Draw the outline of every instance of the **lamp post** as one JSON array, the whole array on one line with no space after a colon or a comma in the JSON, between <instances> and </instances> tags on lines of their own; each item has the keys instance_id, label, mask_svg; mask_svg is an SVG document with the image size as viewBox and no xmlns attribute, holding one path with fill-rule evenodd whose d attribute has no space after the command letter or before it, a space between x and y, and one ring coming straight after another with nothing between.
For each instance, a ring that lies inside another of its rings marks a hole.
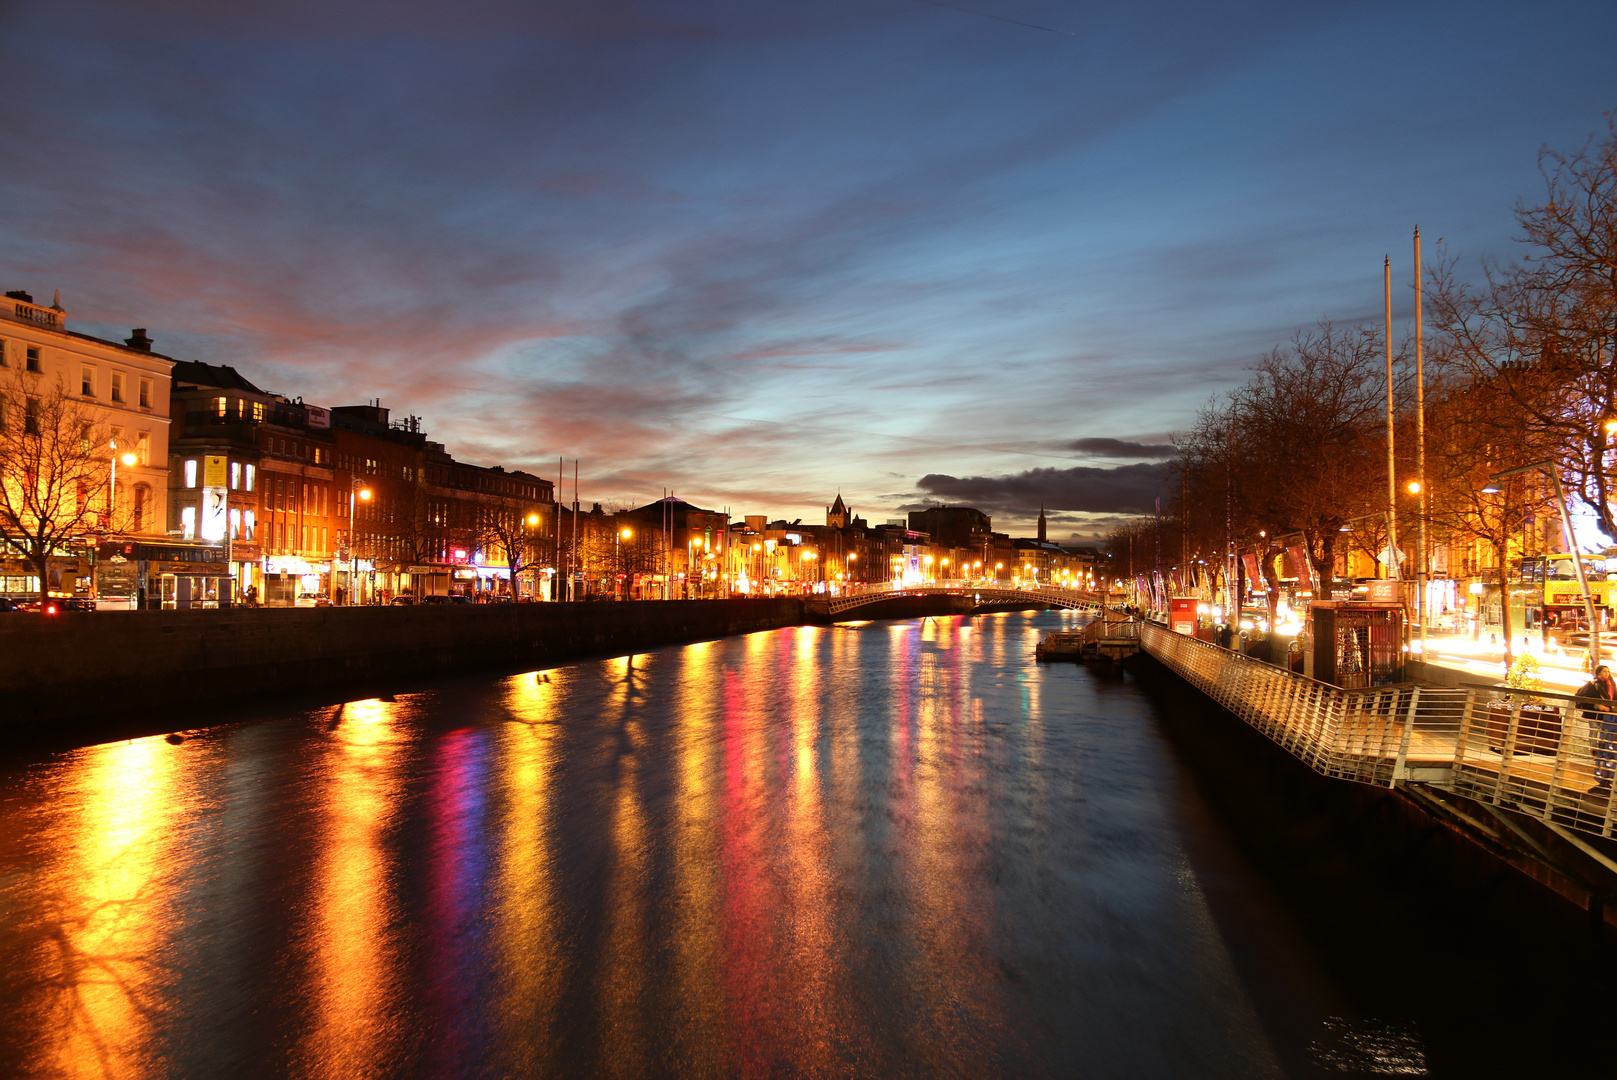
<instances>
[{"instance_id":1,"label":"lamp post","mask_svg":"<svg viewBox=\"0 0 1617 1080\"><path fill-rule=\"evenodd\" d=\"M632 537L632 530L628 528L620 528L615 535L615 560L617 564L617 575L620 581L624 578L622 554L622 542ZM617 599L623 599L625 590L619 584Z\"/></svg>"},{"instance_id":2,"label":"lamp post","mask_svg":"<svg viewBox=\"0 0 1617 1080\"><path fill-rule=\"evenodd\" d=\"M521 598L518 576L523 554L533 550L533 532L541 521L541 517L536 513L530 513L526 519L528 530L525 540L523 550L516 553L516 566L509 566L512 597L513 602L519 602ZM537 577L534 586L537 593Z\"/></svg>"},{"instance_id":3,"label":"lamp post","mask_svg":"<svg viewBox=\"0 0 1617 1080\"><path fill-rule=\"evenodd\" d=\"M109 440L109 448L112 453L109 481L108 512L108 531L111 532L115 506L116 484L116 472L120 457L126 467L132 467L138 460L134 453L128 451L119 456L117 440Z\"/></svg>"},{"instance_id":4,"label":"lamp post","mask_svg":"<svg viewBox=\"0 0 1617 1080\"><path fill-rule=\"evenodd\" d=\"M1419 624L1421 647L1423 662L1427 643L1427 584L1426 517L1425 509L1426 497L1424 486L1421 479L1409 481L1406 490L1416 498L1419 529L1417 537L1417 565L1416 570L1417 592L1417 617Z\"/></svg>"},{"instance_id":5,"label":"lamp post","mask_svg":"<svg viewBox=\"0 0 1617 1080\"><path fill-rule=\"evenodd\" d=\"M1527 465L1493 474L1489 478L1488 486L1482 489L1485 494L1499 492L1498 482L1511 476L1534 471L1545 472L1550 478L1555 488L1557 507L1561 515L1566 543L1570 553L1583 599L1590 637L1589 655L1591 672L1600 666L1600 651L1599 630L1583 564L1582 554L1577 545L1564 492L1552 460L1546 459ZM1508 604L1508 594L1503 601Z\"/></svg>"},{"instance_id":6,"label":"lamp post","mask_svg":"<svg viewBox=\"0 0 1617 1080\"><path fill-rule=\"evenodd\" d=\"M350 564L348 606L357 606L357 587L356 574L357 546L355 542L357 534L358 507L360 503L369 501L372 493L361 481L354 479L351 483L349 546L349 560Z\"/></svg>"}]
</instances>

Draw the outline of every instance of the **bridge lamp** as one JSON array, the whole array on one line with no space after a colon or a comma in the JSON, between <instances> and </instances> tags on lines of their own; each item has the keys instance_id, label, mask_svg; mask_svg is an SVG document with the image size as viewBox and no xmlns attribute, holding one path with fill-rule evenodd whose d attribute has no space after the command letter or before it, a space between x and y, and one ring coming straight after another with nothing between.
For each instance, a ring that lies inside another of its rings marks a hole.
<instances>
[{"instance_id":1,"label":"bridge lamp","mask_svg":"<svg viewBox=\"0 0 1617 1080\"><path fill-rule=\"evenodd\" d=\"M527 523L530 527L537 526L540 520L538 514L530 514L527 519Z\"/></svg>"},{"instance_id":2,"label":"bridge lamp","mask_svg":"<svg viewBox=\"0 0 1617 1080\"><path fill-rule=\"evenodd\" d=\"M1420 494L1422 487L1418 480L1412 480L1405 486L1408 493L1412 495L1416 495Z\"/></svg>"}]
</instances>

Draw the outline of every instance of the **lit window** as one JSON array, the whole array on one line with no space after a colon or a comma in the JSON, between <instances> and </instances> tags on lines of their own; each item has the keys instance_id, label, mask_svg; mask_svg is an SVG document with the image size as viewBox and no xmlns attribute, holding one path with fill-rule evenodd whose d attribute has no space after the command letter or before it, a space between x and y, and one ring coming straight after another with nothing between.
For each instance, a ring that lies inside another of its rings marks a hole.
<instances>
[{"instance_id":1,"label":"lit window","mask_svg":"<svg viewBox=\"0 0 1617 1080\"><path fill-rule=\"evenodd\" d=\"M94 397L94 368L87 366L81 367L81 394L86 397Z\"/></svg>"},{"instance_id":2,"label":"lit window","mask_svg":"<svg viewBox=\"0 0 1617 1080\"><path fill-rule=\"evenodd\" d=\"M240 490L240 463L232 461L229 465L229 486L231 490Z\"/></svg>"},{"instance_id":3,"label":"lit window","mask_svg":"<svg viewBox=\"0 0 1617 1080\"><path fill-rule=\"evenodd\" d=\"M116 403L124 403L124 375L120 372L113 372L111 378L110 399Z\"/></svg>"},{"instance_id":4,"label":"lit window","mask_svg":"<svg viewBox=\"0 0 1617 1080\"><path fill-rule=\"evenodd\" d=\"M213 399L213 410L216 416L222 418L227 415L228 407L228 399L224 397L218 397Z\"/></svg>"},{"instance_id":5,"label":"lit window","mask_svg":"<svg viewBox=\"0 0 1617 1080\"><path fill-rule=\"evenodd\" d=\"M181 521L182 539L191 540L195 538L197 508L193 506L188 506L181 509Z\"/></svg>"},{"instance_id":6,"label":"lit window","mask_svg":"<svg viewBox=\"0 0 1617 1080\"><path fill-rule=\"evenodd\" d=\"M144 466L150 465L150 433L144 431L136 433L136 451L139 463Z\"/></svg>"},{"instance_id":7,"label":"lit window","mask_svg":"<svg viewBox=\"0 0 1617 1080\"><path fill-rule=\"evenodd\" d=\"M255 534L256 516L253 511L249 510L244 512L243 516L244 528L244 539L249 542L255 541Z\"/></svg>"},{"instance_id":8,"label":"lit window","mask_svg":"<svg viewBox=\"0 0 1617 1080\"><path fill-rule=\"evenodd\" d=\"M254 465L250 464L245 464L245 490L250 492L255 490L256 478L256 470Z\"/></svg>"},{"instance_id":9,"label":"lit window","mask_svg":"<svg viewBox=\"0 0 1617 1080\"><path fill-rule=\"evenodd\" d=\"M151 395L152 385L150 380L142 379L139 385L139 407L144 408L151 408Z\"/></svg>"},{"instance_id":10,"label":"lit window","mask_svg":"<svg viewBox=\"0 0 1617 1080\"><path fill-rule=\"evenodd\" d=\"M194 459L188 459L183 464L184 486L187 488L195 488L197 485L197 461Z\"/></svg>"},{"instance_id":11,"label":"lit window","mask_svg":"<svg viewBox=\"0 0 1617 1080\"><path fill-rule=\"evenodd\" d=\"M264 420L265 408L263 402L254 402L252 409L252 419L256 422L261 422Z\"/></svg>"}]
</instances>

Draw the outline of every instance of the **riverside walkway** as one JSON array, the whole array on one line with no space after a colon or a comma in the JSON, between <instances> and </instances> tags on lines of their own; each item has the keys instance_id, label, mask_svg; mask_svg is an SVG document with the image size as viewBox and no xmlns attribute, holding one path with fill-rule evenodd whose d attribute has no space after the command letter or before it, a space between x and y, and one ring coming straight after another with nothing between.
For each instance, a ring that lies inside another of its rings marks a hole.
<instances>
[{"instance_id":1,"label":"riverside walkway","mask_svg":"<svg viewBox=\"0 0 1617 1080\"><path fill-rule=\"evenodd\" d=\"M1542 846L1499 808L1530 818L1609 871L1617 872L1617 860L1580 837L1614 838L1613 800L1591 795L1595 765L1586 705L1565 694L1475 687L1454 688L1407 684L1352 690L1341 689L1172 631L1150 621L1139 628L1142 650L1323 776L1402 789L1418 800L1452 795L1465 803L1443 800L1447 816L1458 816L1494 835L1504 829L1532 848Z\"/></svg>"}]
</instances>

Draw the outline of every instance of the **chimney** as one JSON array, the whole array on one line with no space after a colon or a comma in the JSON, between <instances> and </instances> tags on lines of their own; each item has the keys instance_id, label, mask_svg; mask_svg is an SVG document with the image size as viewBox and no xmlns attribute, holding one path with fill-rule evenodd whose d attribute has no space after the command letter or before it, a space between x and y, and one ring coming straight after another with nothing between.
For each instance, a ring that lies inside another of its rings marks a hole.
<instances>
[{"instance_id":1,"label":"chimney","mask_svg":"<svg viewBox=\"0 0 1617 1080\"><path fill-rule=\"evenodd\" d=\"M33 299L31 295L25 291L19 290L6 291L6 297L11 299L18 300L28 303L33 303Z\"/></svg>"},{"instance_id":2,"label":"chimney","mask_svg":"<svg viewBox=\"0 0 1617 1080\"><path fill-rule=\"evenodd\" d=\"M149 352L151 351L152 341L146 334L145 328L133 328L131 337L127 338L124 343L132 349Z\"/></svg>"}]
</instances>

